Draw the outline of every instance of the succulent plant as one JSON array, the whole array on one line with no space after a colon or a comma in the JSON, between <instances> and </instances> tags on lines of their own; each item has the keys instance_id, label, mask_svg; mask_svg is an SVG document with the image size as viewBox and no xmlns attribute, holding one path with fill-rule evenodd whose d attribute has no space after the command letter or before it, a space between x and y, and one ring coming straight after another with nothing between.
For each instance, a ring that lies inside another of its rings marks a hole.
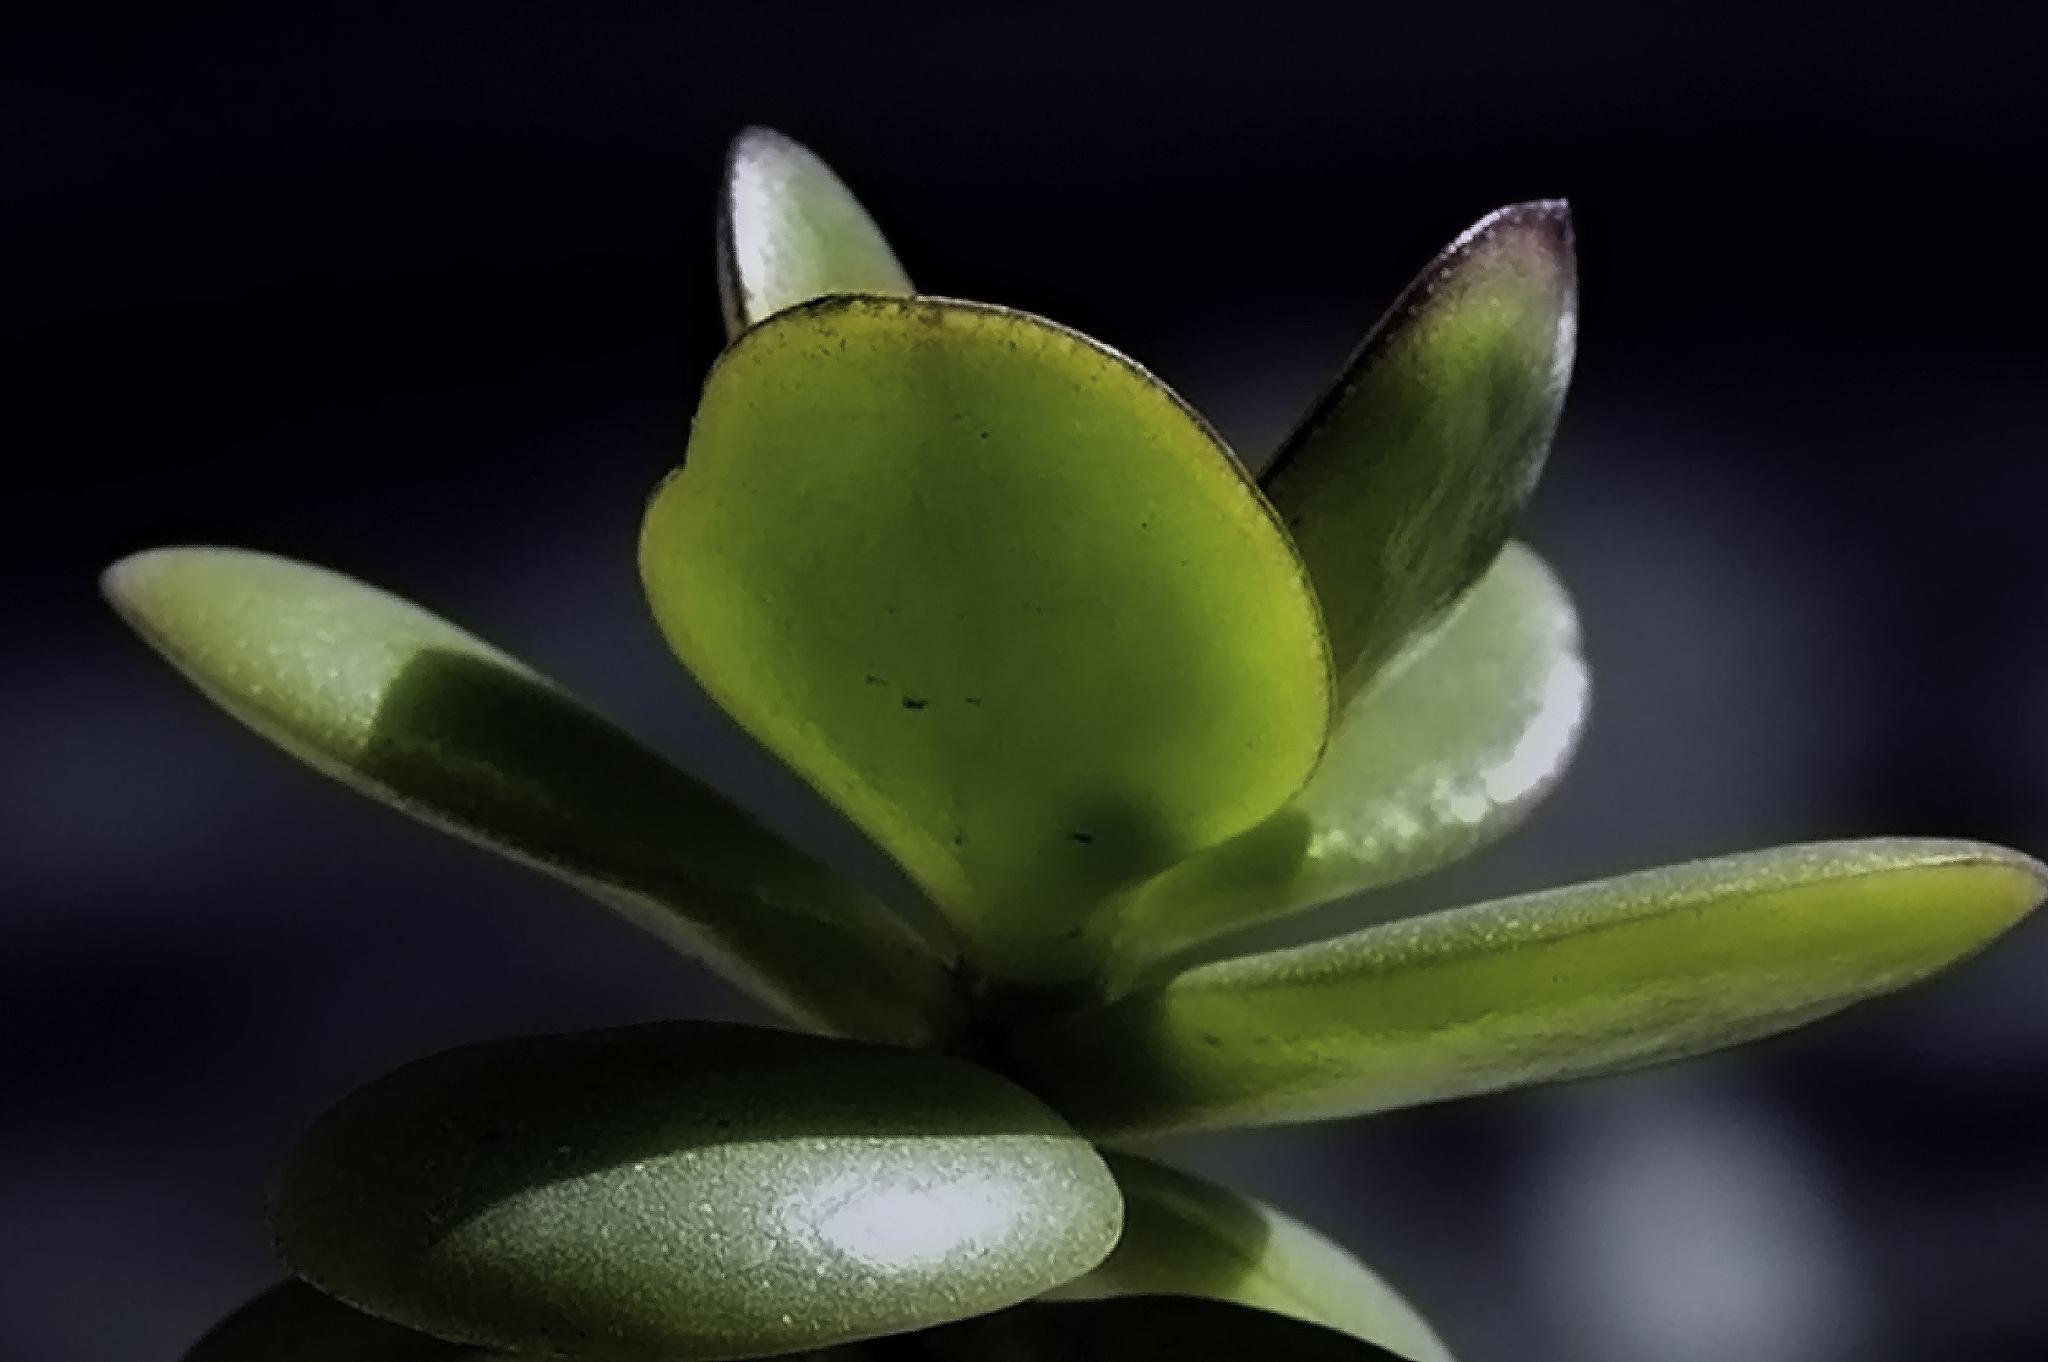
<instances>
[{"instance_id":1,"label":"succulent plant","mask_svg":"<svg viewBox=\"0 0 2048 1362\"><path fill-rule=\"evenodd\" d=\"M226 710L330 777L568 882L738 982L795 1030L685 1021L479 1045L421 1060L342 1101L292 1152L270 1205L276 1247L293 1276L198 1344L191 1362L368 1362L534 1353L621 1362L798 1354L858 1358L1448 1357L1435 1332L1365 1265L1276 1209L1132 1152L1159 1133L1340 1117L1659 1062L1774 1033L1924 977L1983 946L2043 897L2043 868L2021 854L1965 841L1877 840L1779 848L1396 920L1296 948L1233 956L1221 939L1255 923L1432 870L1517 823L1565 768L1588 704L1576 623L1564 588L1511 532L1548 450L1572 366L1577 284L1566 206L1526 203L1487 215L1427 266L1275 455L1243 463L1157 378L1097 341L1025 312L917 293L861 204L801 145L756 129L733 146L720 219L719 282L732 340L707 379L683 464L653 496L638 551L653 615L698 687L900 866L934 912L882 904L511 658L414 606L325 570L237 549L156 549L111 568L106 591L135 629Z\"/></svg>"}]
</instances>

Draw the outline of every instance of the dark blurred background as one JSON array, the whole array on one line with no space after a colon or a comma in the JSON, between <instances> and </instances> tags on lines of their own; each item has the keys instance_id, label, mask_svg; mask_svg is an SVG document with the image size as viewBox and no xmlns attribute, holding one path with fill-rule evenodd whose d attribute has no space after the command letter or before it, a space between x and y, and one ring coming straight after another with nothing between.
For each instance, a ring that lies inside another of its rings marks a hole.
<instances>
[{"instance_id":1,"label":"dark blurred background","mask_svg":"<svg viewBox=\"0 0 2048 1362\"><path fill-rule=\"evenodd\" d=\"M783 788L690 707L640 602L630 549L643 496L679 455L695 385L719 343L710 225L722 144L745 121L770 122L818 147L868 200L924 286L1051 313L1144 358L1250 449L1276 439L1410 272L1472 217L1506 200L1566 193L1576 204L1585 279L1580 378L1529 533L1579 591L1597 680L1594 723L1574 778L1517 839L1402 900L1418 905L1770 842L1880 831L1968 834L2048 850L2048 566L2040 556L2048 302L2036 198L2048 160L2047 45L2027 6L1597 5L1565 17L1528 4L1116 9L358 3L13 21L0 52L0 260L10 467L0 702L5 903L0 931L0 1357L35 1362L170 1359L215 1316L269 1280L258 1211L265 1172L297 1127L349 1087L424 1051L480 1036L687 1013L746 1016L745 1004L580 901L321 783L218 717L122 631L94 594L105 561L154 542L219 541L292 552L412 594L527 657L788 824ZM1680 1069L1189 1149L1344 1236L1411 1292L1470 1362L1999 1362L2048 1356L2048 925L2038 921L1947 979L1793 1037ZM825 842L861 875L876 869L843 832Z\"/></svg>"}]
</instances>

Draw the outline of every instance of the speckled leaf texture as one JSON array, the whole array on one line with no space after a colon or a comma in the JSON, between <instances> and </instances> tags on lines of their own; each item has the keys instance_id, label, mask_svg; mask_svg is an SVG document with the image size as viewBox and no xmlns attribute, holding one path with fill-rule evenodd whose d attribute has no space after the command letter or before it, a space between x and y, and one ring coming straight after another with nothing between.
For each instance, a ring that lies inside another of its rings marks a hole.
<instances>
[{"instance_id":1,"label":"speckled leaf texture","mask_svg":"<svg viewBox=\"0 0 2048 1362\"><path fill-rule=\"evenodd\" d=\"M320 1120L291 1155L272 1203L278 1250L295 1273L343 1300L432 1335L492 1348L626 1362L766 1356L949 1322L1025 1301L1096 1266L1117 1240L1122 1209L1114 1180L1092 1148L1034 1098L986 1069L921 1051L707 1023L681 1022L468 1047L415 1063L363 1089Z\"/></svg>"},{"instance_id":2,"label":"speckled leaf texture","mask_svg":"<svg viewBox=\"0 0 2048 1362\"><path fill-rule=\"evenodd\" d=\"M1563 202L1543 201L1502 208L1471 227L1421 273L1373 330L1339 379L1280 450L1260 480L1293 537L1320 595L1343 692L1353 692L1439 618L1487 570L1511 533L1542 468L1569 383L1576 336L1577 286L1569 212Z\"/></svg>"},{"instance_id":3,"label":"speckled leaf texture","mask_svg":"<svg viewBox=\"0 0 2048 1362\"><path fill-rule=\"evenodd\" d=\"M130 624L205 693L238 719L317 769L381 801L576 884L654 933L698 955L794 1018L821 1029L878 1039L922 1042L952 1028L954 999L946 962L895 917L762 828L733 805L644 748L523 665L416 606L338 574L282 558L232 549L161 549L131 557L107 572L105 591Z\"/></svg>"},{"instance_id":4,"label":"speckled leaf texture","mask_svg":"<svg viewBox=\"0 0 2048 1362\"><path fill-rule=\"evenodd\" d=\"M780 133L759 127L745 130L730 147L720 210L718 240L720 294L729 334L734 335L771 314L818 297L837 293L910 294L912 285L873 220L835 173L809 149Z\"/></svg>"},{"instance_id":5,"label":"speckled leaf texture","mask_svg":"<svg viewBox=\"0 0 2048 1362\"><path fill-rule=\"evenodd\" d=\"M1515 827L1556 784L1577 747L1591 693L1570 596L1549 569L1527 548L1512 543L1445 620L1347 701L1314 778L1286 808L1250 832L1165 873L1126 902L1118 931L1119 973L1134 976L1154 961L1223 933L1356 892L1420 875L1473 852Z\"/></svg>"},{"instance_id":6,"label":"speckled leaf texture","mask_svg":"<svg viewBox=\"0 0 2048 1362\"><path fill-rule=\"evenodd\" d=\"M1055 1300L1107 1299L1143 1295L1182 1296L1224 1301L1295 1318L1381 1346L1415 1362L1451 1362L1451 1355L1421 1316L1380 1277L1336 1243L1275 1208L1204 1179L1130 1153L1104 1153L1125 1199L1124 1231L1114 1251L1098 1268L1052 1293Z\"/></svg>"},{"instance_id":7,"label":"speckled leaf texture","mask_svg":"<svg viewBox=\"0 0 2048 1362\"><path fill-rule=\"evenodd\" d=\"M1212 432L1157 380L1099 344L1034 316L938 299L842 298L785 311L740 336L710 375L683 467L656 495L642 531L642 573L656 617L680 658L720 706L887 849L952 920L985 973L1036 982L1093 972L1101 903L1129 885L1266 818L1305 784L1323 744L1330 716L1330 677L1317 609L1299 562L1267 507Z\"/></svg>"},{"instance_id":8,"label":"speckled leaf texture","mask_svg":"<svg viewBox=\"0 0 2048 1362\"><path fill-rule=\"evenodd\" d=\"M1372 1112L1540 1082L1606 1073L1695 1054L1781 1031L1922 978L1978 950L2034 907L2043 894L2043 867L2016 852L1965 842L1879 840L1790 847L1682 865L1398 921L1312 945L1202 965L1125 997L1102 1013L1042 1024L1012 1041L1015 1070L1086 1131L1116 1135L1311 1120Z\"/></svg>"}]
</instances>

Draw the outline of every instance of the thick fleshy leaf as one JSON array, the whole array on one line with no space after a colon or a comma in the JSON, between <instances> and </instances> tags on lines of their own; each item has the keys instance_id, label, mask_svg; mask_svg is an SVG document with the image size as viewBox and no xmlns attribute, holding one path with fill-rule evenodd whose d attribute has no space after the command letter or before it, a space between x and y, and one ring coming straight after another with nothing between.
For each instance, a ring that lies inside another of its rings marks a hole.
<instances>
[{"instance_id":1,"label":"thick fleshy leaf","mask_svg":"<svg viewBox=\"0 0 2048 1362\"><path fill-rule=\"evenodd\" d=\"M770 314L821 296L843 293L910 294L913 286L871 217L835 173L808 148L775 131L758 127L746 129L734 140L728 155L718 234L720 292L729 334L734 335Z\"/></svg>"},{"instance_id":2,"label":"thick fleshy leaf","mask_svg":"<svg viewBox=\"0 0 2048 1362\"><path fill-rule=\"evenodd\" d=\"M1110 1300L1057 1304L1032 1304L934 1331L915 1340L903 1361L940 1362L1248 1362L1419 1362L1349 1335L1283 1315L1220 1301L1170 1296L1133 1296Z\"/></svg>"},{"instance_id":3,"label":"thick fleshy leaf","mask_svg":"<svg viewBox=\"0 0 2048 1362\"><path fill-rule=\"evenodd\" d=\"M928 1052L704 1023L671 1024L474 1046L418 1062L363 1089L320 1120L291 1156L272 1206L278 1249L296 1273L340 1298L429 1333L504 1350L632 1359L737 1358L781 1353L938 1324L1031 1298L1095 1266L1116 1241L1121 1213L1115 1182L1091 1147L1034 1098L986 1069Z\"/></svg>"},{"instance_id":4,"label":"thick fleshy leaf","mask_svg":"<svg viewBox=\"0 0 2048 1362\"><path fill-rule=\"evenodd\" d=\"M443 1341L364 1314L304 1284L292 1281L269 1290L220 1323L184 1356L183 1362L493 1362L492 1355L459 1344Z\"/></svg>"},{"instance_id":5,"label":"thick fleshy leaf","mask_svg":"<svg viewBox=\"0 0 2048 1362\"><path fill-rule=\"evenodd\" d=\"M689 949L808 1025L881 1039L923 1041L952 1026L953 991L944 962L898 919L765 830L731 804L627 737L537 674L435 616L346 577L293 561L239 550L192 548L144 552L113 567L104 578L108 597L139 633L229 713L321 771L397 808L575 883L652 931Z\"/></svg>"},{"instance_id":6,"label":"thick fleshy leaf","mask_svg":"<svg viewBox=\"0 0 2048 1362\"><path fill-rule=\"evenodd\" d=\"M642 533L642 571L656 616L681 659L737 721L885 846L961 929L984 972L1039 982L1089 973L1099 949L1092 910L1114 892L1271 814L1304 784L1324 741L1330 686L1316 606L1285 536L1212 432L1158 381L1095 342L1027 314L937 299L828 299L781 314L741 336L711 373L684 466L655 496Z\"/></svg>"},{"instance_id":7,"label":"thick fleshy leaf","mask_svg":"<svg viewBox=\"0 0 2048 1362\"><path fill-rule=\"evenodd\" d=\"M1977 950L2028 912L2043 895L2043 867L2018 853L1972 843L1891 839L1791 847L1682 865L1393 922L1331 941L1196 967L1095 1013L1045 1024L1012 1040L1013 1070L1087 1131L1122 1134L1323 1119L1621 1070L1770 1035L1919 979Z\"/></svg>"},{"instance_id":8,"label":"thick fleshy leaf","mask_svg":"<svg viewBox=\"0 0 2048 1362\"><path fill-rule=\"evenodd\" d=\"M1054 1292L1052 1300L1088 1300L1143 1295L1189 1296L1225 1301L1296 1318L1377 1344L1416 1362L1450 1362L1450 1355L1429 1325L1378 1275L1325 1236L1272 1207L1204 1179L1131 1154L1104 1153L1124 1198L1124 1231L1114 1251L1099 1267Z\"/></svg>"},{"instance_id":9,"label":"thick fleshy leaf","mask_svg":"<svg viewBox=\"0 0 2048 1362\"><path fill-rule=\"evenodd\" d=\"M1436 630L1399 658L1345 705L1314 777L1288 807L1259 827L1170 870L1126 901L1118 931L1119 975L1131 975L1157 959L1232 930L1429 871L1469 854L1513 828L1556 783L1575 749L1591 697L1575 613L1563 586L1530 550L1511 543L1494 566Z\"/></svg>"},{"instance_id":10,"label":"thick fleshy leaf","mask_svg":"<svg viewBox=\"0 0 2048 1362\"><path fill-rule=\"evenodd\" d=\"M1295 539L1322 600L1337 670L1348 694L1440 617L1488 567L1509 536L1542 468L1569 381L1576 327L1576 278L1568 210L1562 202L1544 201L1498 209L1457 239L1412 282L1263 474L1261 482Z\"/></svg>"}]
</instances>

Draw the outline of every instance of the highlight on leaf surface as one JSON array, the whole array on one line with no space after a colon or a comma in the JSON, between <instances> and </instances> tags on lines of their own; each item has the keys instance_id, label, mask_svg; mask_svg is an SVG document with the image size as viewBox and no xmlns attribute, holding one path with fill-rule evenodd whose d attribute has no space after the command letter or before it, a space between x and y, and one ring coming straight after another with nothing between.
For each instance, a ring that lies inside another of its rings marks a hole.
<instances>
[{"instance_id":1,"label":"highlight on leaf surface","mask_svg":"<svg viewBox=\"0 0 2048 1362\"><path fill-rule=\"evenodd\" d=\"M1356 892L1416 876L1470 854L1515 827L1558 781L1576 748L1591 695L1571 599L1553 573L1526 547L1512 543L1439 626L1386 667L1344 705L1315 775L1287 807L1260 827L1166 872L1124 902L1119 930L1119 976L1129 978L1154 961L1221 934Z\"/></svg>"},{"instance_id":2,"label":"highlight on leaf surface","mask_svg":"<svg viewBox=\"0 0 2048 1362\"><path fill-rule=\"evenodd\" d=\"M971 958L988 973L1032 982L1073 978L1095 968L1101 904L1116 891L1262 820L1302 787L1322 747L1330 714L1330 679L1317 609L1292 547L1215 434L1153 377L1087 338L1025 313L937 299L836 298L784 312L744 334L721 358L706 387L684 466L657 492L643 527L640 565L654 613L679 657L721 707L888 850L959 928Z\"/></svg>"},{"instance_id":3,"label":"highlight on leaf surface","mask_svg":"<svg viewBox=\"0 0 2048 1362\"><path fill-rule=\"evenodd\" d=\"M897 918L523 665L414 605L338 574L282 558L233 549L181 548L139 553L108 570L104 585L111 602L144 638L226 711L315 768L385 803L576 884L651 931L685 947L791 1015L813 1026L876 1038L924 1041L950 1028L955 1002L945 963Z\"/></svg>"},{"instance_id":4,"label":"highlight on leaf surface","mask_svg":"<svg viewBox=\"0 0 2048 1362\"><path fill-rule=\"evenodd\" d=\"M428 1336L362 1313L300 1282L287 1282L264 1293L221 1322L183 1356L182 1362L503 1362L487 1353Z\"/></svg>"},{"instance_id":5,"label":"highlight on leaf surface","mask_svg":"<svg viewBox=\"0 0 2048 1362\"><path fill-rule=\"evenodd\" d=\"M291 1155L272 1206L278 1250L297 1274L342 1299L430 1334L508 1351L661 1360L765 1356L930 1326L1027 1300L1095 1266L1117 1240L1121 1210L1115 1182L1092 1148L1032 1096L985 1069L922 1051L713 1024L683 1022L467 1047L418 1062L363 1089L320 1120Z\"/></svg>"},{"instance_id":6,"label":"highlight on leaf surface","mask_svg":"<svg viewBox=\"0 0 2048 1362\"><path fill-rule=\"evenodd\" d=\"M756 127L741 132L729 149L719 217L718 278L728 332L732 336L768 315L821 296L843 293L908 294L914 291L893 251L866 210L825 162L803 145L773 130Z\"/></svg>"},{"instance_id":7,"label":"highlight on leaf surface","mask_svg":"<svg viewBox=\"0 0 2048 1362\"><path fill-rule=\"evenodd\" d=\"M1388 1284L1347 1251L1308 1226L1266 1204L1199 1177L1133 1154L1104 1152L1124 1198L1124 1230L1114 1251L1096 1269L1053 1292L1047 1299L1067 1301L1157 1295L1213 1299L1284 1315L1354 1336L1416 1362L1450 1362L1450 1354L1430 1326Z\"/></svg>"},{"instance_id":8,"label":"highlight on leaf surface","mask_svg":"<svg viewBox=\"0 0 2048 1362\"><path fill-rule=\"evenodd\" d=\"M1170 1296L1134 1296L1076 1303L1032 1304L940 1329L915 1340L916 1356L926 1362L1243 1362L1247 1359L1293 1362L1421 1362L1352 1336L1279 1314L1215 1300Z\"/></svg>"},{"instance_id":9,"label":"highlight on leaf surface","mask_svg":"<svg viewBox=\"0 0 2048 1362\"><path fill-rule=\"evenodd\" d=\"M1510 535L1541 471L1568 386L1575 344L1577 289L1569 211L1563 201L1539 201L1499 209L1459 237L1411 283L1263 473L1261 483L1292 535L1319 593L1344 694L1354 691L1443 614L1488 567Z\"/></svg>"},{"instance_id":10,"label":"highlight on leaf surface","mask_svg":"<svg viewBox=\"0 0 2048 1362\"><path fill-rule=\"evenodd\" d=\"M1988 944L2043 897L2043 867L2018 853L1970 842L1881 839L1799 846L1708 860L1430 914L1306 946L1198 966L1094 1013L1046 1023L1013 1039L1009 1052L1016 1071L1086 1131L1122 1134L1289 1122L1359 1114L1535 1083L1611 1072L1699 1053L1781 1031L1925 977Z\"/></svg>"}]
</instances>

